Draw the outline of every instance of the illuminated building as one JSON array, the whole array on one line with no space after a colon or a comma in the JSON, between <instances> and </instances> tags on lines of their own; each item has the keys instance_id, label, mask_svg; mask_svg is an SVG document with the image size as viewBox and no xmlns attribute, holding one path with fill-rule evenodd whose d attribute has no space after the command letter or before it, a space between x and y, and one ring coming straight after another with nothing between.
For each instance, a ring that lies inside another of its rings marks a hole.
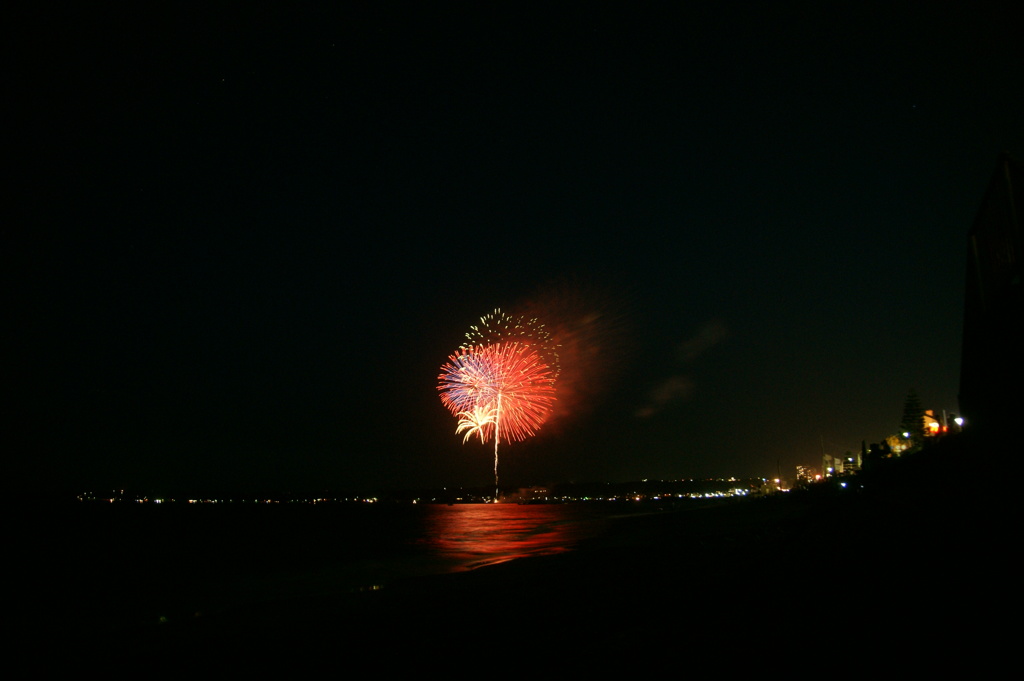
<instances>
[{"instance_id":1,"label":"illuminated building","mask_svg":"<svg viewBox=\"0 0 1024 681\"><path fill-rule=\"evenodd\" d=\"M922 418L924 422L924 431L926 435L935 437L942 434L947 431L945 424L940 421L935 415L933 410L926 410L923 415Z\"/></svg>"},{"instance_id":2,"label":"illuminated building","mask_svg":"<svg viewBox=\"0 0 1024 681\"><path fill-rule=\"evenodd\" d=\"M885 442L894 456L898 456L909 447L909 440L906 438L899 435L891 435L885 439Z\"/></svg>"},{"instance_id":3,"label":"illuminated building","mask_svg":"<svg viewBox=\"0 0 1024 681\"><path fill-rule=\"evenodd\" d=\"M814 468L801 465L796 466L796 477L798 481L807 482L814 482L819 477Z\"/></svg>"}]
</instances>

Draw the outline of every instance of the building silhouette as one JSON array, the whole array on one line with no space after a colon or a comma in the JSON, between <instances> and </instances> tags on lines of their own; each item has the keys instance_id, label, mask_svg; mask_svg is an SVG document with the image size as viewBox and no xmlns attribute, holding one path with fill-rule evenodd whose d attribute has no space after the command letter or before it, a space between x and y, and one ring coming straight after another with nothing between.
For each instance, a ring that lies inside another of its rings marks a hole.
<instances>
[{"instance_id":1,"label":"building silhouette","mask_svg":"<svg viewBox=\"0 0 1024 681\"><path fill-rule=\"evenodd\" d=\"M1024 352L1024 302L1021 290L1021 212L1024 208L1024 173L1019 163L1005 153L1000 156L969 235L959 403L968 427L993 435L1008 435L1011 427L1021 417L1022 359Z\"/></svg>"}]
</instances>

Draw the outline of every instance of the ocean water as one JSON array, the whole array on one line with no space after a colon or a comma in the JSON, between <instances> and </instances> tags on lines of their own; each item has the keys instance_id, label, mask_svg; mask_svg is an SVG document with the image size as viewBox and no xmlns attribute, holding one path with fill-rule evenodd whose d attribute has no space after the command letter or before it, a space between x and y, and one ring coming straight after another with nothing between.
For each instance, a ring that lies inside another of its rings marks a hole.
<instances>
[{"instance_id":1,"label":"ocean water","mask_svg":"<svg viewBox=\"0 0 1024 681\"><path fill-rule=\"evenodd\" d=\"M549 555L571 550L582 541L603 534L614 510L600 505L516 505L512 504L418 505L366 504L357 506L236 504L228 505L80 505L76 506L52 534L55 552L49 571L58 602L54 612L67 628L93 629L152 626L269 604L301 602L387 588L398 580L428 575L465 571L529 556Z\"/></svg>"}]
</instances>

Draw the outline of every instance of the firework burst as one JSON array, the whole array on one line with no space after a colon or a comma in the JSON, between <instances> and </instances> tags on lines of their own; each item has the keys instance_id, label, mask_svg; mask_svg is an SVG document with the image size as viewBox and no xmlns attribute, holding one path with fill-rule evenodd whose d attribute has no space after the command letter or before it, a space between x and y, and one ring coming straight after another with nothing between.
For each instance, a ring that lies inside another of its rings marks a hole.
<instances>
[{"instance_id":1,"label":"firework burst","mask_svg":"<svg viewBox=\"0 0 1024 681\"><path fill-rule=\"evenodd\" d=\"M512 342L462 348L442 367L438 387L443 405L457 416L482 423L480 434L483 442L487 442L495 430L498 437L508 440L521 441L535 434L549 414L554 400L554 381L550 369L530 346ZM484 422L487 409L496 411L493 425Z\"/></svg>"},{"instance_id":2,"label":"firework burst","mask_svg":"<svg viewBox=\"0 0 1024 681\"><path fill-rule=\"evenodd\" d=\"M546 326L535 317L524 315L511 315L498 308L482 317L479 324L472 326L466 336L471 346L513 342L523 344L535 349L541 359L549 368L553 378L557 378L560 368L559 346Z\"/></svg>"},{"instance_id":3,"label":"firework burst","mask_svg":"<svg viewBox=\"0 0 1024 681\"><path fill-rule=\"evenodd\" d=\"M459 420L456 433L465 432L463 443L466 443L473 434L478 434L483 444L487 441L489 429L497 423L497 409L478 405L471 410L457 413Z\"/></svg>"},{"instance_id":4,"label":"firework burst","mask_svg":"<svg viewBox=\"0 0 1024 681\"><path fill-rule=\"evenodd\" d=\"M550 414L554 396L554 374L536 349L528 344L514 341L475 345L460 348L441 369L438 387L442 404L460 419L455 433L465 433L464 443L475 433L484 444L494 437L496 501L498 494L498 453L501 440L521 441L535 434Z\"/></svg>"}]
</instances>

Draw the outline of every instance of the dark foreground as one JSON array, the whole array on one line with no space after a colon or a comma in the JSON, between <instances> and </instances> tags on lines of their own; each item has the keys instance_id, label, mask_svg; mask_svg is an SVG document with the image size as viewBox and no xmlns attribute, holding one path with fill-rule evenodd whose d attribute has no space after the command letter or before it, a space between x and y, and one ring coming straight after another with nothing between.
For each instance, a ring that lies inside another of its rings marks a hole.
<instances>
[{"instance_id":1,"label":"dark foreground","mask_svg":"<svg viewBox=\"0 0 1024 681\"><path fill-rule=\"evenodd\" d=\"M1008 502L1015 490L980 473L1001 458L990 447L961 437L852 479L845 489L824 485L809 491L706 508L622 518L603 536L568 554L525 559L463 573L403 579L380 590L287 599L119 633L78 627L66 620L67 602L53 608L54 620L31 625L28 638L41 668L78 664L131 665L242 670L273 663L322 669L326 662L338 671L357 661L372 661L374 671L465 669L487 674L491 664L529 669L529 664L590 667L607 659L643 666L655 659L675 659L683 666L700 659L787 666L809 655L820 661L884 658L914 667L943 660L966 662L981 670L1001 657L1015 627L1019 589L1009 556L1016 554L1017 533Z\"/></svg>"}]
</instances>

